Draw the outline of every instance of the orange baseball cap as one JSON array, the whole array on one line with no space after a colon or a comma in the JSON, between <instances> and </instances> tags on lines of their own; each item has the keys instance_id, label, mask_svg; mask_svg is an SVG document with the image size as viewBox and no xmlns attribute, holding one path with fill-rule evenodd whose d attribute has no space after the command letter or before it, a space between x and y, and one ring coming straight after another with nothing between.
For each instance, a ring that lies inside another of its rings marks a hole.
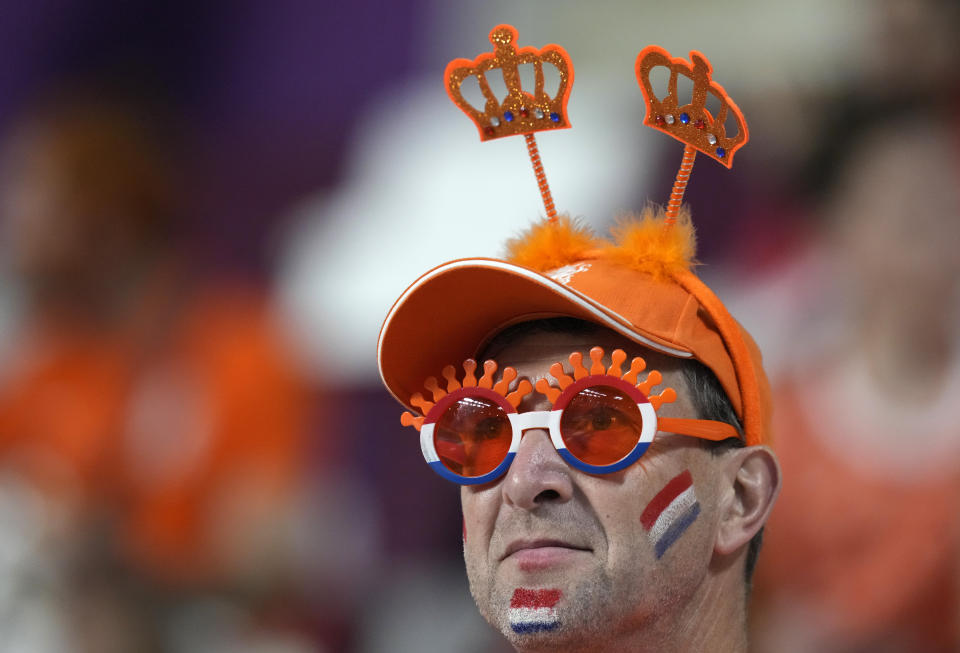
<instances>
[{"instance_id":1,"label":"orange baseball cap","mask_svg":"<svg viewBox=\"0 0 960 653\"><path fill-rule=\"evenodd\" d=\"M769 443L771 408L770 393L759 350L750 335L736 322L713 292L689 269L676 269L667 276L650 274L608 259L599 249L596 254L544 272L499 259L478 258L453 260L430 270L410 285L390 309L380 332L378 347L379 370L387 389L404 405L415 410L409 400L428 376L436 376L445 365L473 356L496 334L512 324L536 319L563 316L583 319L611 329L644 346L675 357L696 359L714 371L743 425L745 442L750 445Z\"/></svg>"}]
</instances>

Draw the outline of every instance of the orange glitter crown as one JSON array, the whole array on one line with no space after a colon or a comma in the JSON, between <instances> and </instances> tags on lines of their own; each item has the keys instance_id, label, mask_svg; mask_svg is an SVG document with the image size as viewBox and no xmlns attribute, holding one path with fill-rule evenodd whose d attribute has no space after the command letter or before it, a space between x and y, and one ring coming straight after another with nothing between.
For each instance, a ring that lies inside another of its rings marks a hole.
<instances>
[{"instance_id":1,"label":"orange glitter crown","mask_svg":"<svg viewBox=\"0 0 960 653\"><path fill-rule=\"evenodd\" d=\"M692 65L681 58L674 58L660 46L651 45L643 49L637 57L635 70L647 107L647 112L644 123L677 139L730 168L735 152L747 142L749 136L746 123L740 110L720 85L712 81L712 66L701 53L692 50L690 54ZM660 66L666 67L670 72L667 95L660 99L654 91L650 78L651 71ZM689 103L681 104L677 89L678 75L683 75L693 82L692 98ZM706 106L708 93L719 101L720 107L716 116L712 116ZM732 114L738 129L736 134L728 135L726 131L726 120Z\"/></svg>"},{"instance_id":2,"label":"orange glitter crown","mask_svg":"<svg viewBox=\"0 0 960 653\"><path fill-rule=\"evenodd\" d=\"M491 32L489 37L495 51L481 54L472 60L460 58L450 62L445 69L445 85L450 98L477 126L482 141L509 136L570 127L566 109L573 78L573 67L565 50L557 45L548 45L539 50L532 47L515 48L519 32L511 25L498 25ZM475 107L463 97L461 86L470 77L476 77L485 101L482 109ZM544 89L544 64L552 65L558 71L560 80L556 93L551 97ZM499 99L490 87L486 74L499 69L507 90L506 98ZM535 85L532 93L523 89L518 68L525 64L533 64L535 76Z\"/></svg>"}]
</instances>

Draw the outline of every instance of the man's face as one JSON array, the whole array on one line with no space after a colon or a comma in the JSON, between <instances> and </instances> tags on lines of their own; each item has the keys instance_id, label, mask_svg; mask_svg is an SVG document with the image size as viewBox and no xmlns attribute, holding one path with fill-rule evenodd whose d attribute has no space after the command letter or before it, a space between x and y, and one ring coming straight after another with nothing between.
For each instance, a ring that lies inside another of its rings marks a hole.
<instances>
[{"instance_id":1,"label":"man's face","mask_svg":"<svg viewBox=\"0 0 960 653\"><path fill-rule=\"evenodd\" d=\"M719 473L716 459L693 438L659 432L643 458L623 471L605 475L592 475L571 468L560 458L545 429L526 430L512 465L505 475L490 484L461 487L465 531L464 552L471 591L483 615L521 650L552 647L562 642L588 648L628 631L664 625L661 618L689 608L710 564L717 521L715 506ZM664 384L653 389L652 395L669 386L678 392L678 401L660 407L659 416L697 417L676 362L642 348L614 332L599 328L589 333L534 333L494 344L484 355L497 361L501 369L510 365L533 382L548 375L549 367L575 351L585 353L599 344L609 356L616 347L647 360L647 370L658 369L664 374ZM520 406L520 412L552 409L545 396L533 392ZM686 480L692 480L692 492L670 501Z\"/></svg>"}]
</instances>

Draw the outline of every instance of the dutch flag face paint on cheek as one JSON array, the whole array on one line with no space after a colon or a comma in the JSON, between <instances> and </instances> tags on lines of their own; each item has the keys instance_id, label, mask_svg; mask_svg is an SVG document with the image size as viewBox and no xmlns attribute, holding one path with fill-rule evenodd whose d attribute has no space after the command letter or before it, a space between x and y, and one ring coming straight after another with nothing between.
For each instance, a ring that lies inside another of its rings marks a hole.
<instances>
[{"instance_id":1,"label":"dutch flag face paint on cheek","mask_svg":"<svg viewBox=\"0 0 960 653\"><path fill-rule=\"evenodd\" d=\"M517 588L512 596L509 612L509 619L512 630L519 634L527 634L552 630L559 626L559 617L555 606L559 601L562 595L561 591L556 589L533 589Z\"/></svg>"},{"instance_id":2,"label":"dutch flag face paint on cheek","mask_svg":"<svg viewBox=\"0 0 960 653\"><path fill-rule=\"evenodd\" d=\"M690 472L686 470L670 481L648 504L641 516L641 523L654 547L657 559L661 558L665 553L695 521L700 513L700 506L695 493Z\"/></svg>"}]
</instances>

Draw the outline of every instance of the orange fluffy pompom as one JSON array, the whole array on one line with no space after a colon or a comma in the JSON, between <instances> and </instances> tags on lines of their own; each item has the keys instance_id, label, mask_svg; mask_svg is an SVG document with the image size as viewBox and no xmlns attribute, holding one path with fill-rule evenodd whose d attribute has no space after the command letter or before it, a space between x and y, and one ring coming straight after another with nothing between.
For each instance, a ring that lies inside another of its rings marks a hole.
<instances>
[{"instance_id":1,"label":"orange fluffy pompom","mask_svg":"<svg viewBox=\"0 0 960 653\"><path fill-rule=\"evenodd\" d=\"M639 217L631 216L620 221L612 231L616 244L604 250L603 255L607 259L648 274L656 278L664 278L680 270L689 270L695 263L696 238L689 211L683 208L671 227L665 224L666 217L662 209L647 207Z\"/></svg>"},{"instance_id":2,"label":"orange fluffy pompom","mask_svg":"<svg viewBox=\"0 0 960 653\"><path fill-rule=\"evenodd\" d=\"M566 215L562 215L554 222L545 219L535 224L517 238L509 240L506 245L507 249L507 259L514 263L540 271L557 268L585 258L598 247L606 243L597 238L590 229Z\"/></svg>"}]
</instances>

